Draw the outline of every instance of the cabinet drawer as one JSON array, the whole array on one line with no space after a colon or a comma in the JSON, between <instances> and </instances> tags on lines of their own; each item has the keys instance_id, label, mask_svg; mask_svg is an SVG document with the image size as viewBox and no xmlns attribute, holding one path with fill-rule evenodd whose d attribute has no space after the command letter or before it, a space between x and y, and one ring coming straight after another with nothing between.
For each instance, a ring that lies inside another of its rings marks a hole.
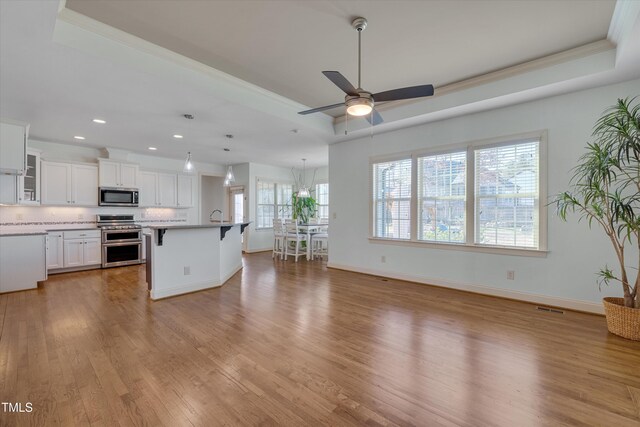
<instances>
[{"instance_id":1,"label":"cabinet drawer","mask_svg":"<svg viewBox=\"0 0 640 427\"><path fill-rule=\"evenodd\" d=\"M100 238L101 234L101 230L97 229L89 229L85 230L80 230L64 231L64 240L73 239L99 238Z\"/></svg>"}]
</instances>

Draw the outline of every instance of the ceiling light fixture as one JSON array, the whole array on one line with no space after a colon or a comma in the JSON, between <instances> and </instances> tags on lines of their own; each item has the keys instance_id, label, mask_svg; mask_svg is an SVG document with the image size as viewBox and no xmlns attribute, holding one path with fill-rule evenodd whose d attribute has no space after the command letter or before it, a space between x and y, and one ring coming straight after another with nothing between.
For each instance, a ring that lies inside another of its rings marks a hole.
<instances>
[{"instance_id":1,"label":"ceiling light fixture","mask_svg":"<svg viewBox=\"0 0 640 427\"><path fill-rule=\"evenodd\" d=\"M81 140L85 140L86 138L82 136L74 136L74 139Z\"/></svg>"},{"instance_id":2,"label":"ceiling light fixture","mask_svg":"<svg viewBox=\"0 0 640 427\"><path fill-rule=\"evenodd\" d=\"M306 159L304 158L302 159L303 163L303 170L302 177L300 181L301 183L299 186L297 196L299 198L309 198L310 196L310 192L309 188L305 185L306 177Z\"/></svg>"},{"instance_id":3,"label":"ceiling light fixture","mask_svg":"<svg viewBox=\"0 0 640 427\"><path fill-rule=\"evenodd\" d=\"M191 158L191 154L192 153L188 152L187 157L185 161L183 172L188 174L192 172L194 168Z\"/></svg>"},{"instance_id":4,"label":"ceiling light fixture","mask_svg":"<svg viewBox=\"0 0 640 427\"><path fill-rule=\"evenodd\" d=\"M95 123L100 124L106 124L106 121L102 119L93 118L95 119L91 120Z\"/></svg>"},{"instance_id":5,"label":"ceiling light fixture","mask_svg":"<svg viewBox=\"0 0 640 427\"><path fill-rule=\"evenodd\" d=\"M183 135L175 134L172 136L177 139L183 139Z\"/></svg>"},{"instance_id":6,"label":"ceiling light fixture","mask_svg":"<svg viewBox=\"0 0 640 427\"><path fill-rule=\"evenodd\" d=\"M155 147L148 147L148 150L155 151L158 149Z\"/></svg>"},{"instance_id":7,"label":"ceiling light fixture","mask_svg":"<svg viewBox=\"0 0 640 427\"><path fill-rule=\"evenodd\" d=\"M235 178L232 167L233 166L229 165L227 171L224 182L224 186L228 187L229 186L234 183L235 183Z\"/></svg>"},{"instance_id":8,"label":"ceiling light fixture","mask_svg":"<svg viewBox=\"0 0 640 427\"><path fill-rule=\"evenodd\" d=\"M358 97L353 98L346 101L347 108L346 111L349 115L356 116L365 116L371 113L373 109L373 100L364 96L367 94L363 94Z\"/></svg>"}]
</instances>

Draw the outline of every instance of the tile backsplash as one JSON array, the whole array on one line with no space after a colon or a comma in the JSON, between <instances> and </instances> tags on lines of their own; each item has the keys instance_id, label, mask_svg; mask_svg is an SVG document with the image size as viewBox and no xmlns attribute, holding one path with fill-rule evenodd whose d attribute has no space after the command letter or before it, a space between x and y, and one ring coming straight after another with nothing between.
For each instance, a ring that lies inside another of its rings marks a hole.
<instances>
[{"instance_id":1,"label":"tile backsplash","mask_svg":"<svg viewBox=\"0 0 640 427\"><path fill-rule=\"evenodd\" d=\"M49 206L45 207L19 206L1 206L0 211L0 227L42 227L53 228L72 227L72 228L85 226L92 227L96 225L96 214L133 214L136 221L140 225L171 222L186 223L188 219L187 211L182 209L162 208L128 208L106 207L61 207Z\"/></svg>"}]
</instances>

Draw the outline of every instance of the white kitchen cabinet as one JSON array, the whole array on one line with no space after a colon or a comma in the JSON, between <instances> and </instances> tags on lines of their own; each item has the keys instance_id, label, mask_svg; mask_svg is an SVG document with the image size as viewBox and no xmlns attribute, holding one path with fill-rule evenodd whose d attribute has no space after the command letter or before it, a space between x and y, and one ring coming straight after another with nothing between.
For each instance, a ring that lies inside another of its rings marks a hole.
<instances>
[{"instance_id":1,"label":"white kitchen cabinet","mask_svg":"<svg viewBox=\"0 0 640 427\"><path fill-rule=\"evenodd\" d=\"M157 173L153 172L143 171L139 171L139 207L154 207L158 205L157 194L157 179L158 181Z\"/></svg>"},{"instance_id":2,"label":"white kitchen cabinet","mask_svg":"<svg viewBox=\"0 0 640 427\"><path fill-rule=\"evenodd\" d=\"M4 174L19 175L23 175L27 169L26 159L27 141L29 128L28 124L6 119L0 121L0 154L0 173Z\"/></svg>"},{"instance_id":3,"label":"white kitchen cabinet","mask_svg":"<svg viewBox=\"0 0 640 427\"><path fill-rule=\"evenodd\" d=\"M63 234L64 268L68 268L84 266L101 264L101 245L100 230L74 230L72 231L65 231Z\"/></svg>"},{"instance_id":4,"label":"white kitchen cabinet","mask_svg":"<svg viewBox=\"0 0 640 427\"><path fill-rule=\"evenodd\" d=\"M0 204L5 205L14 205L18 203L18 181L21 176L15 175L8 175L0 174Z\"/></svg>"},{"instance_id":5,"label":"white kitchen cabinet","mask_svg":"<svg viewBox=\"0 0 640 427\"><path fill-rule=\"evenodd\" d=\"M88 206L98 206L98 167L91 165L86 165L74 164L72 167L72 198L73 204Z\"/></svg>"},{"instance_id":6,"label":"white kitchen cabinet","mask_svg":"<svg viewBox=\"0 0 640 427\"><path fill-rule=\"evenodd\" d=\"M193 193L194 183L195 181L193 176L187 175L180 175L180 173L177 177L177 206L181 208L192 207L194 203Z\"/></svg>"},{"instance_id":7,"label":"white kitchen cabinet","mask_svg":"<svg viewBox=\"0 0 640 427\"><path fill-rule=\"evenodd\" d=\"M85 265L90 265L101 264L101 238L94 238L90 239L84 239L83 257L83 261Z\"/></svg>"},{"instance_id":8,"label":"white kitchen cabinet","mask_svg":"<svg viewBox=\"0 0 640 427\"><path fill-rule=\"evenodd\" d=\"M138 188L139 184L138 179L139 168L138 165L99 159L99 187L106 187Z\"/></svg>"},{"instance_id":9,"label":"white kitchen cabinet","mask_svg":"<svg viewBox=\"0 0 640 427\"><path fill-rule=\"evenodd\" d=\"M41 201L43 205L63 205L94 206L98 206L98 168L93 165L76 164L42 161L41 166L42 181L41 188Z\"/></svg>"},{"instance_id":10,"label":"white kitchen cabinet","mask_svg":"<svg viewBox=\"0 0 640 427\"><path fill-rule=\"evenodd\" d=\"M72 200L71 189L71 164L65 163L43 161L41 165L41 200L43 205L70 205Z\"/></svg>"},{"instance_id":11,"label":"white kitchen cabinet","mask_svg":"<svg viewBox=\"0 0 640 427\"><path fill-rule=\"evenodd\" d=\"M40 152L35 150L27 150L27 168L24 176L20 176L17 181L18 186L18 203L22 205L40 205L40 183L41 173Z\"/></svg>"},{"instance_id":12,"label":"white kitchen cabinet","mask_svg":"<svg viewBox=\"0 0 640 427\"><path fill-rule=\"evenodd\" d=\"M10 235L0 236L0 276L0 293L5 292L9 292L26 289L33 289L37 288L37 281L47 280L46 257L46 234L19 235Z\"/></svg>"},{"instance_id":13,"label":"white kitchen cabinet","mask_svg":"<svg viewBox=\"0 0 640 427\"><path fill-rule=\"evenodd\" d=\"M175 207L177 204L177 174L162 173L158 173L158 205L165 207Z\"/></svg>"},{"instance_id":14,"label":"white kitchen cabinet","mask_svg":"<svg viewBox=\"0 0 640 427\"><path fill-rule=\"evenodd\" d=\"M56 269L64 267L64 256L63 232L49 232L48 234L46 251L47 255L47 269L49 270Z\"/></svg>"},{"instance_id":15,"label":"white kitchen cabinet","mask_svg":"<svg viewBox=\"0 0 640 427\"><path fill-rule=\"evenodd\" d=\"M139 190L139 206L144 207L177 207L178 182L177 174L165 173L160 172L140 171L139 176L140 187Z\"/></svg>"}]
</instances>

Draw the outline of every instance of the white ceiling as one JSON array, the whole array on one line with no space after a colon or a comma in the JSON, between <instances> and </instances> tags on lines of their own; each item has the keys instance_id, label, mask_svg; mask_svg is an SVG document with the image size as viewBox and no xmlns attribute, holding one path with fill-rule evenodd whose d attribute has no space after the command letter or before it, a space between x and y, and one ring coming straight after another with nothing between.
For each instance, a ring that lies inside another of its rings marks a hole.
<instances>
[{"instance_id":1,"label":"white ceiling","mask_svg":"<svg viewBox=\"0 0 640 427\"><path fill-rule=\"evenodd\" d=\"M341 93L319 71L332 69L340 71L356 83L356 35L349 23L354 16L365 15L371 24L363 35L364 65L363 86L371 91L434 82L437 96L412 103L387 104L383 107L384 125L376 126L374 133L626 79L640 77L640 46L632 41L615 50L608 42L590 43L609 37L613 43L640 35L639 2L616 2L612 0L498 1L186 1L70 1L65 2L0 0L0 115L32 123L31 134L38 139L96 147L111 147L168 158L182 158L190 150L199 161L221 164L255 162L298 167L303 156L311 167L327 163L327 144L361 136L371 131L363 120L349 121L349 136L344 136L344 124L324 114L301 116L295 113L302 109L341 101ZM504 71L506 67L586 44L585 47ZM105 126L90 122L94 116L108 120ZM181 117L184 112L197 116L192 122ZM170 137L176 132L186 136L181 142ZM84 142L73 141L73 135L87 136ZM147 146L156 146L159 151L149 152Z\"/></svg>"},{"instance_id":2,"label":"white ceiling","mask_svg":"<svg viewBox=\"0 0 640 427\"><path fill-rule=\"evenodd\" d=\"M430 83L438 87L579 46L606 38L615 0L564 0L472 1L465 0L427 1L296 1L230 0L204 1L157 1L67 0L67 7L97 20L311 107L340 103L345 95L321 74L322 70L340 70L356 87L357 83L357 33L349 24L354 17L365 16L370 23L363 33L363 87L372 92ZM335 115L343 114L339 108L329 111Z\"/></svg>"}]
</instances>

